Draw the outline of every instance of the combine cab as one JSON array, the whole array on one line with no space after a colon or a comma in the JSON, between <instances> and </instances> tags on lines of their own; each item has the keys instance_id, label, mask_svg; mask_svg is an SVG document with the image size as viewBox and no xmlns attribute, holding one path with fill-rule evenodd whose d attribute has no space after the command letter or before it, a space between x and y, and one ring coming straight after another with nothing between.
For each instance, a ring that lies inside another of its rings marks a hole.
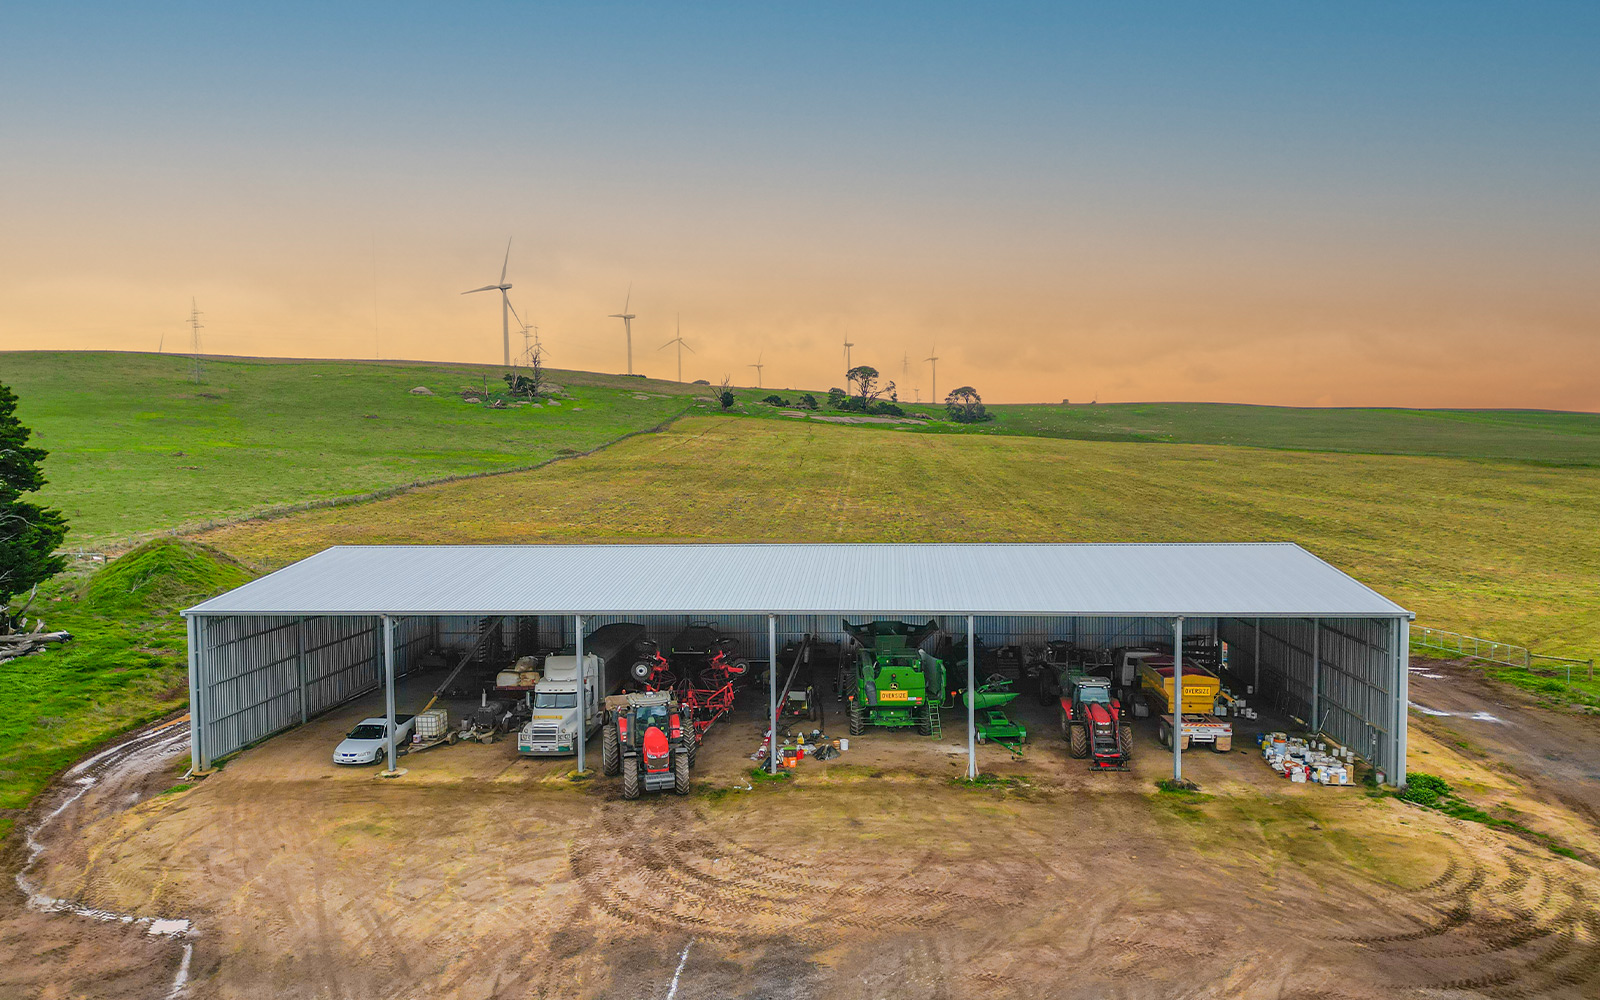
<instances>
[{"instance_id":1,"label":"combine cab","mask_svg":"<svg viewBox=\"0 0 1600 1000\"><path fill-rule=\"evenodd\" d=\"M1069 692L1061 700L1063 734L1068 738L1070 756L1079 759L1088 758L1096 769L1126 769L1131 759L1132 725L1122 718L1121 703L1112 697L1110 680L1103 677L1077 676L1070 679Z\"/></svg>"},{"instance_id":2,"label":"combine cab","mask_svg":"<svg viewBox=\"0 0 1600 1000\"><path fill-rule=\"evenodd\" d=\"M609 718L603 740L602 763L604 774L611 775L621 774L624 799L636 799L644 792L672 791L680 795L688 794L694 742L694 727L687 722L676 696L667 690L613 696L605 700Z\"/></svg>"},{"instance_id":3,"label":"combine cab","mask_svg":"<svg viewBox=\"0 0 1600 1000\"><path fill-rule=\"evenodd\" d=\"M924 651L923 644L940 629L937 620L920 626L898 621L875 621L858 625L844 622L856 646L853 662L847 662L840 681L848 706L850 734L859 736L869 725L885 728L917 728L923 735L940 735L939 704L944 698L944 662Z\"/></svg>"}]
</instances>

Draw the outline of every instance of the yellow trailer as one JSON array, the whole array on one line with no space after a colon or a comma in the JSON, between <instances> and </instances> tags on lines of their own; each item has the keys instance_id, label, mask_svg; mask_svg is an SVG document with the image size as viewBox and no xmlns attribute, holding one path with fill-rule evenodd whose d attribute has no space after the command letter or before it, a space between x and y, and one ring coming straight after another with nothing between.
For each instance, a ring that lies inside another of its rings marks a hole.
<instances>
[{"instance_id":1,"label":"yellow trailer","mask_svg":"<svg viewBox=\"0 0 1600 1000\"><path fill-rule=\"evenodd\" d=\"M1174 659L1170 656L1155 656L1143 659L1139 665L1140 687L1155 715L1171 713L1174 699ZM1187 657L1183 665L1183 697L1182 712L1186 715L1212 715L1221 690L1220 679Z\"/></svg>"}]
</instances>

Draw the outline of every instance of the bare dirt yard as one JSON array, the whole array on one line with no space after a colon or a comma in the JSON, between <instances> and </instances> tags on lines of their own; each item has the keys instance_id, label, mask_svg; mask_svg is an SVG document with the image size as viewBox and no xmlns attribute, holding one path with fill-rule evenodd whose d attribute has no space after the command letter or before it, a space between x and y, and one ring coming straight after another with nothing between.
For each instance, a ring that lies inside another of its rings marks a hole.
<instances>
[{"instance_id":1,"label":"bare dirt yard","mask_svg":"<svg viewBox=\"0 0 1600 1000\"><path fill-rule=\"evenodd\" d=\"M1157 792L1171 762L1146 726L1132 771L1094 774L1065 754L1048 708L1021 709L1034 737L1021 760L993 745L979 748L990 784L963 786L964 730L947 722L943 739L869 731L836 761L808 761L782 782L752 779L760 708L749 704L709 735L691 796L622 801L615 779L571 780L568 762L518 759L513 742L456 745L402 758L405 776L384 780L374 768L335 769L328 757L340 733L377 707L376 700L339 711L246 751L194 787L170 792L182 770L173 756L138 755L48 822L29 876L52 895L104 911L106 919L28 909L15 897L0 912L0 995L156 998L169 994L190 949L185 995L195 997L797 997L1594 997L1600 990L1600 871L1530 839L1365 792L1284 783L1250 749L1185 756L1201 795ZM1414 729L1412 754L1456 783L1541 796L1484 741L1468 751ZM1557 801L1534 817L1583 853L1600 852L1593 824ZM194 921L189 933L165 937L115 916ZM69 781L39 806L37 824L78 788Z\"/></svg>"}]
</instances>

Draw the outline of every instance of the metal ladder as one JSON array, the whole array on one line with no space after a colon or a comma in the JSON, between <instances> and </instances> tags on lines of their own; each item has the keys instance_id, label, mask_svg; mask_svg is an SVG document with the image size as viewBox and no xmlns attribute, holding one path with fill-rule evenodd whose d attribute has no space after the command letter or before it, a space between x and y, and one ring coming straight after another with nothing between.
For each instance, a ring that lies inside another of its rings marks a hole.
<instances>
[{"instance_id":1,"label":"metal ladder","mask_svg":"<svg viewBox=\"0 0 1600 1000\"><path fill-rule=\"evenodd\" d=\"M940 709L937 703L930 701L927 707L930 736L937 739L942 738L942 727Z\"/></svg>"}]
</instances>

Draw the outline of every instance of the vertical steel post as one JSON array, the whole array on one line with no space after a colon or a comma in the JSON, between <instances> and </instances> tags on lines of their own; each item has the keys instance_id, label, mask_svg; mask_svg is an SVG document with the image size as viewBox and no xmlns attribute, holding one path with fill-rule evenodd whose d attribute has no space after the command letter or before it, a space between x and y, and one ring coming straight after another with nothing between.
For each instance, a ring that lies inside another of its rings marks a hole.
<instances>
[{"instance_id":1,"label":"vertical steel post","mask_svg":"<svg viewBox=\"0 0 1600 1000\"><path fill-rule=\"evenodd\" d=\"M300 617L297 624L297 675L299 695L301 725L307 724L308 719L307 689L306 680L305 647L305 634L306 618Z\"/></svg>"},{"instance_id":2,"label":"vertical steel post","mask_svg":"<svg viewBox=\"0 0 1600 1000\"><path fill-rule=\"evenodd\" d=\"M975 714L976 695L975 676L976 651L975 634L975 616L969 615L967 619L967 660L968 664L967 681L968 779L975 780L978 775L975 748L975 735L976 731Z\"/></svg>"},{"instance_id":3,"label":"vertical steel post","mask_svg":"<svg viewBox=\"0 0 1600 1000\"><path fill-rule=\"evenodd\" d=\"M1320 733L1320 618L1313 618L1312 622L1313 626L1311 692L1310 709L1310 732L1314 736Z\"/></svg>"},{"instance_id":4,"label":"vertical steel post","mask_svg":"<svg viewBox=\"0 0 1600 1000\"><path fill-rule=\"evenodd\" d=\"M203 746L203 727L201 709L202 696L201 691L204 680L201 674L199 658L199 624L197 616L186 616L188 656L190 722L191 738L191 766L194 771L202 771L207 767Z\"/></svg>"},{"instance_id":5,"label":"vertical steel post","mask_svg":"<svg viewBox=\"0 0 1600 1000\"><path fill-rule=\"evenodd\" d=\"M1254 679L1252 689L1252 698L1259 698L1261 689L1260 685L1261 619L1256 617L1254 633L1254 654L1253 658L1254 670Z\"/></svg>"},{"instance_id":6,"label":"vertical steel post","mask_svg":"<svg viewBox=\"0 0 1600 1000\"><path fill-rule=\"evenodd\" d=\"M1174 662L1172 719L1173 781L1182 782L1183 699L1182 675L1183 657L1183 616L1174 618Z\"/></svg>"},{"instance_id":7,"label":"vertical steel post","mask_svg":"<svg viewBox=\"0 0 1600 1000\"><path fill-rule=\"evenodd\" d=\"M394 630L393 619L385 614L382 619L383 655L386 719L388 772L392 774L396 771L396 759L397 755L394 644Z\"/></svg>"},{"instance_id":8,"label":"vertical steel post","mask_svg":"<svg viewBox=\"0 0 1600 1000\"><path fill-rule=\"evenodd\" d=\"M586 703L584 650L583 643L584 616L578 615L573 617L575 622L576 684L577 695L576 748L576 767L579 774L583 773L586 768L587 703Z\"/></svg>"},{"instance_id":9,"label":"vertical steel post","mask_svg":"<svg viewBox=\"0 0 1600 1000\"><path fill-rule=\"evenodd\" d=\"M1396 738L1396 758L1392 768L1391 780L1397 787L1405 787L1407 780L1407 731L1409 703L1408 698L1409 670L1410 620L1403 617L1398 619L1398 675L1396 687Z\"/></svg>"},{"instance_id":10,"label":"vertical steel post","mask_svg":"<svg viewBox=\"0 0 1600 1000\"><path fill-rule=\"evenodd\" d=\"M777 670L776 625L776 614L768 614L769 663L769 773L776 774L778 770L778 740L777 727L778 715L776 674Z\"/></svg>"}]
</instances>

